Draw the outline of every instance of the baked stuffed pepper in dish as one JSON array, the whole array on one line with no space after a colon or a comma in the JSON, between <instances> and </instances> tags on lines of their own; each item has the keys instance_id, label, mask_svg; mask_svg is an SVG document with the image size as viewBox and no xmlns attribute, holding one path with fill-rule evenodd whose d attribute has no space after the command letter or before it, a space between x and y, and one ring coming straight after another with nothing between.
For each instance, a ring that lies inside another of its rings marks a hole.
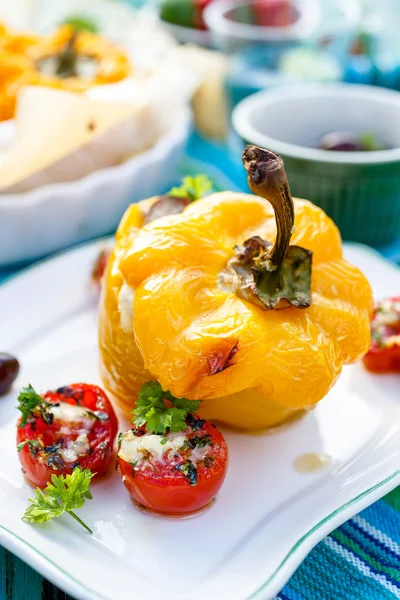
<instances>
[{"instance_id":1,"label":"baked stuffed pepper in dish","mask_svg":"<svg viewBox=\"0 0 400 600\"><path fill-rule=\"evenodd\" d=\"M148 199L130 207L121 221L105 274L101 300L99 332L102 376L106 387L127 414L134 408L140 388L148 380L156 380L174 396L202 401L199 415L248 430L274 426L313 406L325 396L340 375L343 365L354 362L365 354L370 345L370 318L373 304L370 286L363 274L343 258L341 238L338 229L322 210L306 200L292 199L281 157L273 152L248 145L242 154L252 194L230 192L214 193L192 202L190 193L185 197L164 196Z\"/></svg>"}]
</instances>

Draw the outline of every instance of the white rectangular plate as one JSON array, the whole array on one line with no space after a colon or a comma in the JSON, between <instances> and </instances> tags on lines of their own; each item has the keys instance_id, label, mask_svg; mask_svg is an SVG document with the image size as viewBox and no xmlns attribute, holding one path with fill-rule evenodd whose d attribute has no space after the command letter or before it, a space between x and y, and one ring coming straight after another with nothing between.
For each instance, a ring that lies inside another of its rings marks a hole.
<instances>
[{"instance_id":1,"label":"white rectangular plate","mask_svg":"<svg viewBox=\"0 0 400 600\"><path fill-rule=\"evenodd\" d=\"M90 269L99 249L98 242L74 250L42 263L0 287L0 350L11 352L21 360L22 368L17 383L9 394L0 399L0 542L56 584L79 599L121 600L130 589L136 598L172 600L268 599L278 592L314 545L325 535L344 521L400 484L400 424L399 379L395 376L372 376L359 365L346 368L334 389L313 411L292 424L258 435L225 432L230 451L230 467L226 481L215 503L207 510L192 518L174 519L153 516L134 508L116 472L93 486L93 498L79 513L95 532L88 534L68 516L38 527L22 523L21 518L32 492L22 475L15 447L16 398L18 387L30 382L41 391L77 381L100 383L97 367L96 298L89 284ZM346 247L346 256L364 271L370 280L377 298L400 293L400 271L366 248L352 245ZM293 467L293 459L306 452L325 452L333 460L317 473L300 474Z\"/></svg>"}]
</instances>

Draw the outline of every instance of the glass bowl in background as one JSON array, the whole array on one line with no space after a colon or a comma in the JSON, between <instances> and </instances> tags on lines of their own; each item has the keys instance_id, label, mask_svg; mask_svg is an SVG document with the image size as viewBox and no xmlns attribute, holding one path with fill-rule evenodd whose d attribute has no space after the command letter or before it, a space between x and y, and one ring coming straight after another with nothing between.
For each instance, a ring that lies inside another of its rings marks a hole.
<instances>
[{"instance_id":1,"label":"glass bowl in background","mask_svg":"<svg viewBox=\"0 0 400 600\"><path fill-rule=\"evenodd\" d=\"M230 66L227 82L228 95L231 106L235 106L239 101L254 92L281 84L294 81L339 81L343 76L343 67L349 49L360 21L360 6L358 0L216 0L208 5L204 12L204 19L209 30L211 41L215 47L231 55Z\"/></svg>"},{"instance_id":2,"label":"glass bowl in background","mask_svg":"<svg viewBox=\"0 0 400 600\"><path fill-rule=\"evenodd\" d=\"M318 0L215 0L206 7L203 16L206 25L210 32L211 41L215 47L227 53L234 53L251 45L268 45L271 51L287 48L308 38L316 28L320 20L320 6Z\"/></svg>"}]
</instances>

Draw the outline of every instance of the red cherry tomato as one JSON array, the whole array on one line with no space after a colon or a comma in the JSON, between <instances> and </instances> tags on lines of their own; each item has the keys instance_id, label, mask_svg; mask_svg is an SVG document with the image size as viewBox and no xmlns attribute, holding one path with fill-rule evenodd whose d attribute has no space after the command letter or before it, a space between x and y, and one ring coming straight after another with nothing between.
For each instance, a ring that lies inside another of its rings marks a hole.
<instances>
[{"instance_id":1,"label":"red cherry tomato","mask_svg":"<svg viewBox=\"0 0 400 600\"><path fill-rule=\"evenodd\" d=\"M255 20L255 24L259 26L274 27L286 27L292 25L297 20L297 12L290 0L253 0L252 4Z\"/></svg>"},{"instance_id":2,"label":"red cherry tomato","mask_svg":"<svg viewBox=\"0 0 400 600\"><path fill-rule=\"evenodd\" d=\"M19 453L20 462L27 477L34 485L43 488L51 478L52 474L60 475L70 474L75 467L87 468L99 475L104 474L108 469L113 456L113 446L118 428L117 418L109 399L98 386L80 383L62 387L55 391L48 391L43 397L44 401L55 406L46 408L43 414L36 410L24 426L17 428L17 444L25 443Z\"/></svg>"},{"instance_id":3,"label":"red cherry tomato","mask_svg":"<svg viewBox=\"0 0 400 600\"><path fill-rule=\"evenodd\" d=\"M197 29L206 30L207 28L205 22L203 18L203 13L207 5L213 0L195 0L194 5L195 10L194 23L194 27Z\"/></svg>"},{"instance_id":4,"label":"red cherry tomato","mask_svg":"<svg viewBox=\"0 0 400 600\"><path fill-rule=\"evenodd\" d=\"M158 448L162 455L157 456L148 444L150 434L146 434L144 430L136 429L129 430L119 437L118 469L124 484L131 496L138 504L155 511L166 514L184 514L198 510L205 506L216 496L224 481L228 463L228 449L223 435L210 422L188 415L188 428L178 434L170 434L150 437L158 443L168 440ZM145 449L146 444L150 451Z\"/></svg>"},{"instance_id":5,"label":"red cherry tomato","mask_svg":"<svg viewBox=\"0 0 400 600\"><path fill-rule=\"evenodd\" d=\"M364 358L364 363L367 369L373 372L380 373L395 372L400 373L400 296L383 300L376 304L371 323L371 348Z\"/></svg>"},{"instance_id":6,"label":"red cherry tomato","mask_svg":"<svg viewBox=\"0 0 400 600\"><path fill-rule=\"evenodd\" d=\"M387 349L371 348L371 349L364 358L364 364L369 371L377 373L390 373L388 372L400 373L400 345L391 349Z\"/></svg>"}]
</instances>

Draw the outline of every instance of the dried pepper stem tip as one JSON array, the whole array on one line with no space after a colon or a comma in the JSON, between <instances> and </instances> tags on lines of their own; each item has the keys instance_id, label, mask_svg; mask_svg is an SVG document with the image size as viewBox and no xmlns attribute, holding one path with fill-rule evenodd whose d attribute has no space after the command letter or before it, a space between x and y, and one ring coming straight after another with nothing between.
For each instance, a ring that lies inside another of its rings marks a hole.
<instances>
[{"instance_id":1,"label":"dried pepper stem tip","mask_svg":"<svg viewBox=\"0 0 400 600\"><path fill-rule=\"evenodd\" d=\"M249 182L250 188L254 185L258 186L267 184L270 176L279 172L283 172L284 179L286 177L283 160L280 155L270 150L265 149L252 145L247 145L242 154L242 160L245 168L249 176Z\"/></svg>"},{"instance_id":2,"label":"dried pepper stem tip","mask_svg":"<svg viewBox=\"0 0 400 600\"><path fill-rule=\"evenodd\" d=\"M312 253L304 248L289 245L294 225L294 206L282 158L275 152L252 145L247 145L242 156L244 166L248 173L248 181L251 191L265 199L273 206L277 232L275 242L272 248L270 243L256 236L245 241L243 245L235 248L235 256L228 262L228 269L236 273L237 284L236 291L238 295L264 309L282 308L292 305L298 308L305 308L310 306L311 269Z\"/></svg>"}]
</instances>

